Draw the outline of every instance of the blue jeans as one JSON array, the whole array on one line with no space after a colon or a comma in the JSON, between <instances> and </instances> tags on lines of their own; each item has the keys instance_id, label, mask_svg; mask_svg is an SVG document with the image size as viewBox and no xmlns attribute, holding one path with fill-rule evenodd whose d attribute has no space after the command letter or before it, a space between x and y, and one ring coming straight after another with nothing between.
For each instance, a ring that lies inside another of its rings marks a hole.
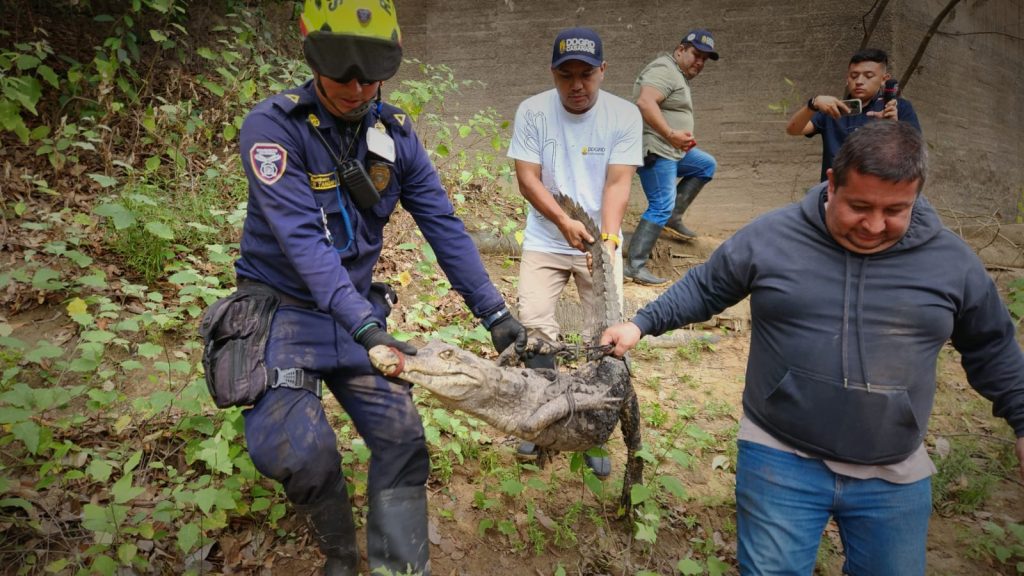
<instances>
[{"instance_id":1,"label":"blue jeans","mask_svg":"<svg viewBox=\"0 0 1024 576\"><path fill-rule=\"evenodd\" d=\"M812 575L822 533L831 515L836 520L846 557L843 573L854 575L923 575L925 571L926 538L931 508L931 478L908 484L894 484L878 479L861 480L835 474L820 460L806 458L741 439L739 445L736 484L738 540L738 557L741 575Z\"/></svg>"},{"instance_id":2,"label":"blue jeans","mask_svg":"<svg viewBox=\"0 0 1024 576\"><path fill-rule=\"evenodd\" d=\"M641 218L662 226L669 220L675 205L676 183L678 178L696 178L706 182L713 178L717 165L714 157L698 148L693 148L677 161L652 154L654 162L646 162L637 172L649 205Z\"/></svg>"}]
</instances>

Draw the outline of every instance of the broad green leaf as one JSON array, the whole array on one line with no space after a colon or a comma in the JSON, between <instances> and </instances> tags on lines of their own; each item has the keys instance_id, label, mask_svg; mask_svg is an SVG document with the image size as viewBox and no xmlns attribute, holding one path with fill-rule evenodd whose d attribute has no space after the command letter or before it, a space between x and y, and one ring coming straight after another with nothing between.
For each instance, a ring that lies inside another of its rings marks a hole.
<instances>
[{"instance_id":1,"label":"broad green leaf","mask_svg":"<svg viewBox=\"0 0 1024 576\"><path fill-rule=\"evenodd\" d=\"M99 270L93 270L90 274L78 277L77 280L78 284L85 287L98 288L106 288L108 284L107 283L105 273Z\"/></svg>"},{"instance_id":2,"label":"broad green leaf","mask_svg":"<svg viewBox=\"0 0 1024 576\"><path fill-rule=\"evenodd\" d=\"M727 563L715 557L709 557L707 560L709 576L720 576L729 573L732 567Z\"/></svg>"},{"instance_id":3,"label":"broad green leaf","mask_svg":"<svg viewBox=\"0 0 1024 576\"><path fill-rule=\"evenodd\" d=\"M110 476L113 470L112 466L104 460L97 458L93 458L86 469L86 473L99 483L106 483Z\"/></svg>"},{"instance_id":4,"label":"broad green leaf","mask_svg":"<svg viewBox=\"0 0 1024 576\"><path fill-rule=\"evenodd\" d=\"M119 545L117 552L118 557L122 565L130 566L137 556L138 548L135 544L127 543Z\"/></svg>"},{"instance_id":5,"label":"broad green leaf","mask_svg":"<svg viewBox=\"0 0 1024 576\"><path fill-rule=\"evenodd\" d=\"M40 363L43 359L60 357L64 355L63 349L45 340L41 340L36 343L36 347L29 351L25 355L25 359L31 362Z\"/></svg>"},{"instance_id":6,"label":"broad green leaf","mask_svg":"<svg viewBox=\"0 0 1024 576\"><path fill-rule=\"evenodd\" d=\"M169 277L168 281L177 284L195 284L202 280L202 276L201 276L193 270L188 269L177 272Z\"/></svg>"},{"instance_id":7,"label":"broad green leaf","mask_svg":"<svg viewBox=\"0 0 1024 576\"><path fill-rule=\"evenodd\" d=\"M636 529L635 539L653 544L657 538L657 532L655 527L638 522L636 524L637 531Z\"/></svg>"},{"instance_id":8,"label":"broad green leaf","mask_svg":"<svg viewBox=\"0 0 1024 576\"><path fill-rule=\"evenodd\" d=\"M471 133L472 129L469 125L460 125L458 129L459 137L464 138L468 137Z\"/></svg>"},{"instance_id":9,"label":"broad green leaf","mask_svg":"<svg viewBox=\"0 0 1024 576\"><path fill-rule=\"evenodd\" d=\"M4 95L20 103L24 108L28 110L34 115L39 114L36 110L35 105L39 100L42 94L42 85L35 77L18 77L7 80L7 85L4 89Z\"/></svg>"},{"instance_id":10,"label":"broad green leaf","mask_svg":"<svg viewBox=\"0 0 1024 576\"><path fill-rule=\"evenodd\" d=\"M108 188L117 184L118 183L117 179L103 174L95 173L88 173L87 176L98 183L102 188Z\"/></svg>"},{"instance_id":11,"label":"broad green leaf","mask_svg":"<svg viewBox=\"0 0 1024 576\"><path fill-rule=\"evenodd\" d=\"M159 345L147 342L144 342L138 345L138 354L146 358L152 359L162 354L164 351L163 347Z\"/></svg>"},{"instance_id":12,"label":"broad green leaf","mask_svg":"<svg viewBox=\"0 0 1024 576\"><path fill-rule=\"evenodd\" d=\"M114 497L115 504L124 504L130 501L145 491L145 489L141 487L132 486L133 477L133 473L126 473L111 487L111 493Z\"/></svg>"},{"instance_id":13,"label":"broad green leaf","mask_svg":"<svg viewBox=\"0 0 1024 576\"><path fill-rule=\"evenodd\" d=\"M41 65L36 70L39 75L42 76L45 81L55 88L59 88L59 78L52 68L46 65Z\"/></svg>"},{"instance_id":14,"label":"broad green leaf","mask_svg":"<svg viewBox=\"0 0 1024 576\"><path fill-rule=\"evenodd\" d=\"M37 290L60 290L63 286L60 280L60 273L56 270L49 268L39 268L33 276L32 283L33 288Z\"/></svg>"},{"instance_id":15,"label":"broad green leaf","mask_svg":"<svg viewBox=\"0 0 1024 576\"><path fill-rule=\"evenodd\" d=\"M687 496L686 490L681 481L677 477L664 475L658 477L659 483L669 492L674 496L682 500L685 500Z\"/></svg>"},{"instance_id":16,"label":"broad green leaf","mask_svg":"<svg viewBox=\"0 0 1024 576\"><path fill-rule=\"evenodd\" d=\"M139 451L134 452L130 458L123 464L122 469L125 473L129 473L135 469L141 461L143 454L142 450L137 450Z\"/></svg>"},{"instance_id":17,"label":"broad green leaf","mask_svg":"<svg viewBox=\"0 0 1024 576\"><path fill-rule=\"evenodd\" d=\"M187 553L191 551L199 541L201 536L201 532L198 526L193 523L189 523L180 527L177 538L177 543L178 547L183 553Z\"/></svg>"},{"instance_id":18,"label":"broad green leaf","mask_svg":"<svg viewBox=\"0 0 1024 576\"><path fill-rule=\"evenodd\" d=\"M676 568L682 574L686 576L703 575L703 567L691 558L686 558L678 561Z\"/></svg>"},{"instance_id":19,"label":"broad green leaf","mask_svg":"<svg viewBox=\"0 0 1024 576\"><path fill-rule=\"evenodd\" d=\"M173 240L174 236L173 232L169 226L161 222L155 221L145 223L145 229L150 233L160 238L168 240Z\"/></svg>"},{"instance_id":20,"label":"broad green leaf","mask_svg":"<svg viewBox=\"0 0 1024 576\"><path fill-rule=\"evenodd\" d=\"M13 425L11 429L12 434L26 446L30 453L37 454L39 449L41 433L39 425L30 420L26 420Z\"/></svg>"},{"instance_id":21,"label":"broad green leaf","mask_svg":"<svg viewBox=\"0 0 1024 576\"><path fill-rule=\"evenodd\" d=\"M102 576L113 576L117 570L117 564L115 560L105 555L96 556L91 566L91 574L99 574Z\"/></svg>"},{"instance_id":22,"label":"broad green leaf","mask_svg":"<svg viewBox=\"0 0 1024 576\"><path fill-rule=\"evenodd\" d=\"M521 482L513 478L506 478L501 483L501 492L510 496L515 497L522 493L525 487Z\"/></svg>"},{"instance_id":23,"label":"broad green leaf","mask_svg":"<svg viewBox=\"0 0 1024 576\"><path fill-rule=\"evenodd\" d=\"M218 84L212 81L208 80L201 81L201 85L208 89L210 92L219 97L223 97L225 93L224 88Z\"/></svg>"},{"instance_id":24,"label":"broad green leaf","mask_svg":"<svg viewBox=\"0 0 1024 576\"><path fill-rule=\"evenodd\" d=\"M163 42L169 39L163 32L159 30L151 29L149 32L150 36L154 42Z\"/></svg>"},{"instance_id":25,"label":"broad green leaf","mask_svg":"<svg viewBox=\"0 0 1024 576\"><path fill-rule=\"evenodd\" d=\"M93 211L97 215L109 218L113 221L116 230L123 230L135 224L136 220L135 214L120 203L107 203L94 208Z\"/></svg>"},{"instance_id":26,"label":"broad green leaf","mask_svg":"<svg viewBox=\"0 0 1024 576\"><path fill-rule=\"evenodd\" d=\"M631 488L630 496L631 502L634 506L646 501L651 495L651 490L647 486L640 484L634 484Z\"/></svg>"},{"instance_id":27,"label":"broad green leaf","mask_svg":"<svg viewBox=\"0 0 1024 576\"><path fill-rule=\"evenodd\" d=\"M65 568L69 563L69 559L58 559L46 565L44 569L47 573L59 573L63 572Z\"/></svg>"},{"instance_id":28,"label":"broad green leaf","mask_svg":"<svg viewBox=\"0 0 1024 576\"><path fill-rule=\"evenodd\" d=\"M214 487L207 487L194 492L194 500L197 505L204 514L209 514L217 498L218 489Z\"/></svg>"},{"instance_id":29,"label":"broad green leaf","mask_svg":"<svg viewBox=\"0 0 1024 576\"><path fill-rule=\"evenodd\" d=\"M34 413L31 409L2 406L0 409L0 424L11 424L25 421L30 418Z\"/></svg>"},{"instance_id":30,"label":"broad green leaf","mask_svg":"<svg viewBox=\"0 0 1024 576\"><path fill-rule=\"evenodd\" d=\"M7 498L5 499L0 499L0 508L17 507L22 508L25 512L30 513L32 512L32 504L23 498Z\"/></svg>"}]
</instances>

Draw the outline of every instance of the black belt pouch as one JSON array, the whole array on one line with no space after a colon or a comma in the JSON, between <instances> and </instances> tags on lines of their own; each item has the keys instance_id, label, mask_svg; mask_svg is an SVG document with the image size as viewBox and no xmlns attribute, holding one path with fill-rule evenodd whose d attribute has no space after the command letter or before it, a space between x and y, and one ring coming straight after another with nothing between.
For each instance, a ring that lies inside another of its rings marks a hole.
<instances>
[{"instance_id":1,"label":"black belt pouch","mask_svg":"<svg viewBox=\"0 0 1024 576\"><path fill-rule=\"evenodd\" d=\"M200 323L199 332L205 342L202 361L209 391L217 407L251 406L258 401L269 385L269 380L265 360L265 352L271 322L280 302L280 296L270 286L249 282L232 294L216 301L206 310Z\"/></svg>"}]
</instances>

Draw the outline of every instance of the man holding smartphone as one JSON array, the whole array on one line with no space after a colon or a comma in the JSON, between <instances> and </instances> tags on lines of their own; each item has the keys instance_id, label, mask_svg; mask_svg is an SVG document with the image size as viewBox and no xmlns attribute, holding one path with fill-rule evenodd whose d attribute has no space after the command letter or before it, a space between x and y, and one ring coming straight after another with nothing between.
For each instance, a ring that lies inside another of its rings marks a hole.
<instances>
[{"instance_id":1,"label":"man holding smartphone","mask_svg":"<svg viewBox=\"0 0 1024 576\"><path fill-rule=\"evenodd\" d=\"M886 94L882 86L892 78L888 71L888 56L884 50L868 48L856 52L850 59L846 78L847 90L846 100L827 95L814 96L790 118L786 130L789 135L803 135L809 138L821 134L823 148L820 181L826 180L826 173L832 166L833 159L848 135L874 119L881 118L907 122L921 132L916 114L910 102L897 96L898 89L894 84Z\"/></svg>"}]
</instances>

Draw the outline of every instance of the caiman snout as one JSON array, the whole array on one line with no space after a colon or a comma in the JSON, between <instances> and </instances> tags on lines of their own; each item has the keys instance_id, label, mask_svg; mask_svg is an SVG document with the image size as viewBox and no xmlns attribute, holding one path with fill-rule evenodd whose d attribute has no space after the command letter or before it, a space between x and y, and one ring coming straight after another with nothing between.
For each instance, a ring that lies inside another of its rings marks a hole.
<instances>
[{"instance_id":1,"label":"caiman snout","mask_svg":"<svg viewBox=\"0 0 1024 576\"><path fill-rule=\"evenodd\" d=\"M378 345L370 349L368 353L369 358L372 365L385 376L394 378L401 374L404 368L404 355L396 349L388 346Z\"/></svg>"}]
</instances>

